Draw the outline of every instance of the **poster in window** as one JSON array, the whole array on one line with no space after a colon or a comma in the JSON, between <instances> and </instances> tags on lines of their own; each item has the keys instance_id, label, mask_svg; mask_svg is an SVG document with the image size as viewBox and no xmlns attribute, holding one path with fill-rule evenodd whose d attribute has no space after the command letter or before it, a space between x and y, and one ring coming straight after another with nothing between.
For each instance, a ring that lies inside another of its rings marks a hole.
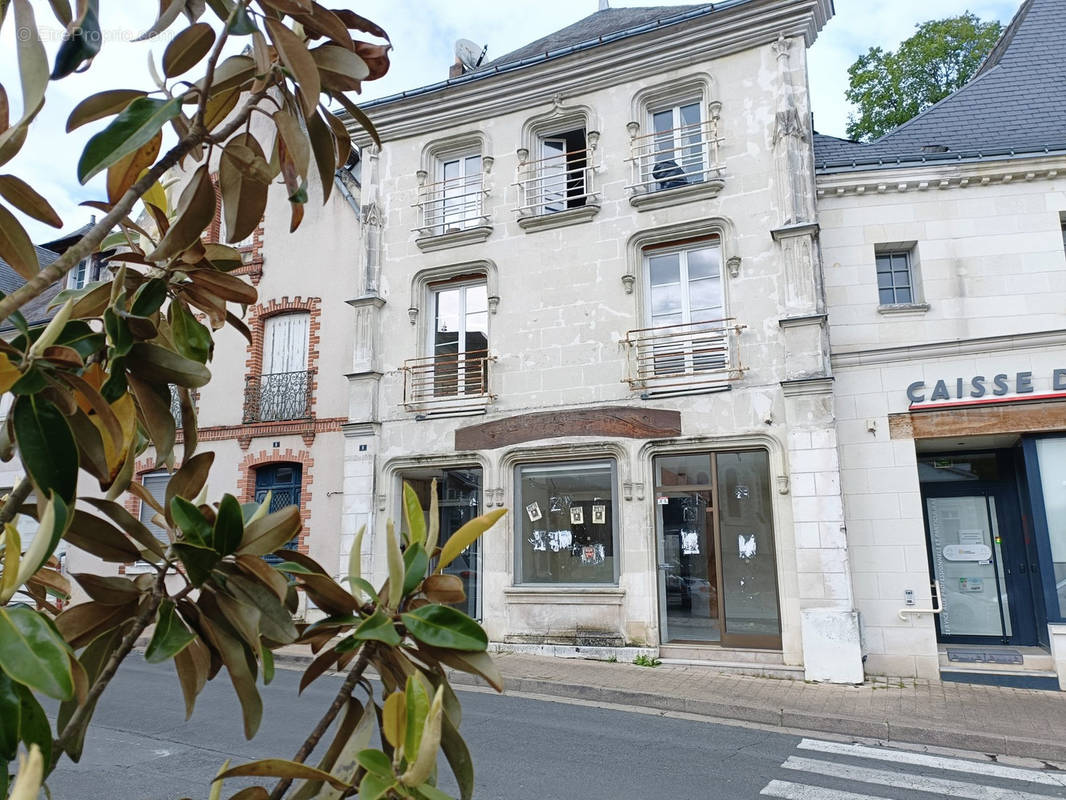
<instances>
[{"instance_id":1,"label":"poster in window","mask_svg":"<svg viewBox=\"0 0 1066 800\"><path fill-rule=\"evenodd\" d=\"M592 507L592 524L601 525L606 524L606 505L602 504L594 504Z\"/></svg>"},{"instance_id":2,"label":"poster in window","mask_svg":"<svg viewBox=\"0 0 1066 800\"><path fill-rule=\"evenodd\" d=\"M526 505L525 509L531 522L536 522L542 519L542 513L538 502L534 501Z\"/></svg>"},{"instance_id":3,"label":"poster in window","mask_svg":"<svg viewBox=\"0 0 1066 800\"><path fill-rule=\"evenodd\" d=\"M570 507L570 521L572 525L580 525L584 524L583 510L582 506L575 505Z\"/></svg>"},{"instance_id":4,"label":"poster in window","mask_svg":"<svg viewBox=\"0 0 1066 800\"><path fill-rule=\"evenodd\" d=\"M681 551L683 555L699 555L699 533L695 530L681 530Z\"/></svg>"}]
</instances>

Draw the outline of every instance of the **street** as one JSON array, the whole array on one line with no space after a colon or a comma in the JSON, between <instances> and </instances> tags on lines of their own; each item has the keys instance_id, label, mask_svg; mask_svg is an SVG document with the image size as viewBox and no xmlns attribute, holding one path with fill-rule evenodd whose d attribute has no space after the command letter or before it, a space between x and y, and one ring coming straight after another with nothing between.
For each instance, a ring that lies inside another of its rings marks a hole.
<instances>
[{"instance_id":1,"label":"street","mask_svg":"<svg viewBox=\"0 0 1066 800\"><path fill-rule=\"evenodd\" d=\"M1047 797L1066 798L1066 772L1024 769L975 755L973 760L811 738L697 720L461 690L464 714L462 728L474 759L479 800L538 800L542 798L682 800L753 800L761 796L800 800L873 800L879 798L947 797L980 800L1034 800ZM48 783L56 800L91 797L130 800L208 797L210 779L228 757L234 764L269 756L289 757L329 703L340 681L323 676L299 700L295 694L300 672L279 669L275 682L264 690L264 719L256 740L244 741L236 699L225 677L209 684L200 696L192 721L187 723L173 668L149 666L135 656L124 666L100 703L80 766L64 761ZM223 799L247 783L236 780L226 782ZM442 775L450 777L442 759Z\"/></svg>"}]
</instances>

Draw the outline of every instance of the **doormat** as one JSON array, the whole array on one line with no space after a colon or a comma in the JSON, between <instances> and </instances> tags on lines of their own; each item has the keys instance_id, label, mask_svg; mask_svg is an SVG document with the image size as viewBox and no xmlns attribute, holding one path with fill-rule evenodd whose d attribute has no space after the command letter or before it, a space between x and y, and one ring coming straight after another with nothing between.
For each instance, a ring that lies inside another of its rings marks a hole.
<instances>
[{"instance_id":1,"label":"doormat","mask_svg":"<svg viewBox=\"0 0 1066 800\"><path fill-rule=\"evenodd\" d=\"M984 663L995 664L1024 665L1023 655L1017 650L1001 650L989 651L970 649L947 648L948 661L962 663Z\"/></svg>"}]
</instances>

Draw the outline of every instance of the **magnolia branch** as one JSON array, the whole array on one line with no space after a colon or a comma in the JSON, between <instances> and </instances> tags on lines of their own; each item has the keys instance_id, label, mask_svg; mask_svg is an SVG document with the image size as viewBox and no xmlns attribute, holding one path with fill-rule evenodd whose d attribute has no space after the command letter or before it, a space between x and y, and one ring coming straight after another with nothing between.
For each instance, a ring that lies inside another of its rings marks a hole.
<instances>
[{"instance_id":1,"label":"magnolia branch","mask_svg":"<svg viewBox=\"0 0 1066 800\"><path fill-rule=\"evenodd\" d=\"M314 750L320 740L348 700L369 664L373 645L365 644L352 668L330 706L311 733L291 760L301 764ZM278 782L269 796L269 800L280 800L292 782L292 778L284 778Z\"/></svg>"}]
</instances>

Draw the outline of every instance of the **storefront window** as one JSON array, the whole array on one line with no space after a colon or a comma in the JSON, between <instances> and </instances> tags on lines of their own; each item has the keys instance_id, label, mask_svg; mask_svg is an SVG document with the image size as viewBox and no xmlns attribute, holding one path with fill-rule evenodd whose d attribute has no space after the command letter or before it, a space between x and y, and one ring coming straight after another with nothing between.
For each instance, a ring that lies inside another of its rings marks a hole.
<instances>
[{"instance_id":1,"label":"storefront window","mask_svg":"<svg viewBox=\"0 0 1066 800\"><path fill-rule=\"evenodd\" d=\"M1060 616L1066 619L1066 438L1041 439L1036 442L1041 484L1049 538L1054 581Z\"/></svg>"},{"instance_id":2,"label":"storefront window","mask_svg":"<svg viewBox=\"0 0 1066 800\"><path fill-rule=\"evenodd\" d=\"M521 583L608 584L617 582L614 494L614 462L609 460L529 465L519 466L516 471L518 521L516 527L518 537L516 575Z\"/></svg>"}]
</instances>

